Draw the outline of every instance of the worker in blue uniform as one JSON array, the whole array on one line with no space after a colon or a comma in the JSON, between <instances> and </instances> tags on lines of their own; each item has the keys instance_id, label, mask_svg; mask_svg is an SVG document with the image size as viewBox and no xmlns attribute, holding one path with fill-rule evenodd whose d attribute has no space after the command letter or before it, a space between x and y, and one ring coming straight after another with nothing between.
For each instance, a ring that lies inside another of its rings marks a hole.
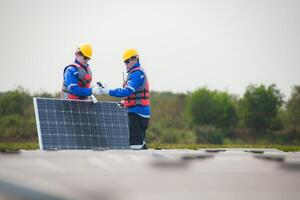
<instances>
[{"instance_id":1,"label":"worker in blue uniform","mask_svg":"<svg viewBox=\"0 0 300 200\"><path fill-rule=\"evenodd\" d=\"M127 78L124 83L123 88L112 89L101 87L95 88L95 93L100 95L105 94L115 97L120 97L125 99L121 102L122 106L128 108L129 132L130 132L129 141L131 149L147 149L145 138L146 130L147 129L151 114L150 105L150 99L149 84L147 76L144 70L141 66L138 52L134 49L129 49L124 52L123 56L123 60L126 66L127 72Z\"/></svg>"},{"instance_id":2,"label":"worker in blue uniform","mask_svg":"<svg viewBox=\"0 0 300 200\"><path fill-rule=\"evenodd\" d=\"M61 94L61 98L66 99L73 99L86 100L90 98L96 92L97 88L91 88L92 75L91 68L87 62L92 58L92 48L90 44L84 43L85 44L80 44L75 53L75 61L64 68L63 78L63 82Z\"/></svg>"}]
</instances>

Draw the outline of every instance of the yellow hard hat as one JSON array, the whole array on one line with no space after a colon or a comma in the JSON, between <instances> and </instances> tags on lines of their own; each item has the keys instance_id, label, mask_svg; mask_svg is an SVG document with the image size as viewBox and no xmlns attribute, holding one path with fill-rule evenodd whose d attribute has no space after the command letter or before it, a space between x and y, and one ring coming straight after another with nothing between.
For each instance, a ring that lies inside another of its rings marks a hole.
<instances>
[{"instance_id":1,"label":"yellow hard hat","mask_svg":"<svg viewBox=\"0 0 300 200\"><path fill-rule=\"evenodd\" d=\"M79 51L85 56L91 59L92 55L92 47L91 45L87 43L82 43L84 44L80 44L78 48L78 52Z\"/></svg>"},{"instance_id":2,"label":"yellow hard hat","mask_svg":"<svg viewBox=\"0 0 300 200\"><path fill-rule=\"evenodd\" d=\"M124 61L134 56L138 56L138 52L134 49L129 49L125 51L123 55L123 59Z\"/></svg>"}]
</instances>

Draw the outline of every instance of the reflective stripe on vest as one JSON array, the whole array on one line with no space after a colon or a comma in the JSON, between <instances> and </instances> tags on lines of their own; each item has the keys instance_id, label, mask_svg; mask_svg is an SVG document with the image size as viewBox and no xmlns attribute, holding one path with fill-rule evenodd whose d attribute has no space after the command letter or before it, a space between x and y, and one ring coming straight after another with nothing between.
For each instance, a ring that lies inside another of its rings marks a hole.
<instances>
[{"instance_id":1,"label":"reflective stripe on vest","mask_svg":"<svg viewBox=\"0 0 300 200\"><path fill-rule=\"evenodd\" d=\"M76 68L77 72L74 73L76 76L78 80L77 85L81 88L89 88L92 80L92 73L89 66L85 67L85 68L76 63L72 63L64 68L64 72L63 75L66 72L67 68L72 66ZM68 99L79 99L83 100L89 98L87 97L81 97L74 95L70 93L69 88L66 87L66 85L65 80L63 83L61 95L61 98Z\"/></svg>"},{"instance_id":2,"label":"reflective stripe on vest","mask_svg":"<svg viewBox=\"0 0 300 200\"><path fill-rule=\"evenodd\" d=\"M128 79L132 73L139 70L140 71L144 74L144 83L140 86L137 89L133 94L128 97L124 99L124 106L128 107L137 106L135 105L149 106L150 104L150 96L148 79L145 72L142 67L138 67L136 68L135 68L131 71L128 73L125 87L126 87Z\"/></svg>"}]
</instances>

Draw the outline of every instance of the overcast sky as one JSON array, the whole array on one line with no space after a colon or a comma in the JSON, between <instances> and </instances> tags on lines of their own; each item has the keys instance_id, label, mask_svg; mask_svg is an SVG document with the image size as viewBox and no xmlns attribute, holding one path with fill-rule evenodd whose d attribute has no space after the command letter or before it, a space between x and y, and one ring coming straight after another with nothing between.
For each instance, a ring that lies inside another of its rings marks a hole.
<instances>
[{"instance_id":1,"label":"overcast sky","mask_svg":"<svg viewBox=\"0 0 300 200\"><path fill-rule=\"evenodd\" d=\"M92 44L94 51L93 58L90 63L93 71L94 81L101 81L111 87L122 86L122 72L126 70L122 60L122 52L128 48L135 48L140 52L141 62L147 72L152 90L180 92L192 91L199 87L206 86L211 89L225 90L233 94L242 95L249 84L275 84L288 97L292 86L300 84L300 0L153 0L149 1L139 0L87 0L83 1L75 0L0 0L0 60L1 80L0 91L6 91L21 86L32 92L42 91L53 92L61 91L63 67L74 60L74 51L79 43L88 42Z\"/></svg>"}]
</instances>

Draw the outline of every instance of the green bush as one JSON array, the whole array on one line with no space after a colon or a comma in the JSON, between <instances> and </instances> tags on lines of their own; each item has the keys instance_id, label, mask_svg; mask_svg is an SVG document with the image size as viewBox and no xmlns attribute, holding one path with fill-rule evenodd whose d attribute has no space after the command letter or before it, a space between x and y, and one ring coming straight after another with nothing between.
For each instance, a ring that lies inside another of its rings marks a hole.
<instances>
[{"instance_id":1,"label":"green bush","mask_svg":"<svg viewBox=\"0 0 300 200\"><path fill-rule=\"evenodd\" d=\"M276 118L278 111L281 106L283 102L282 95L275 85L271 85L267 87L263 85L257 86L252 85L248 86L244 95L240 102L240 111L241 115L240 116L242 120L245 127L250 129L254 132L263 132L268 129L272 129L272 123Z\"/></svg>"},{"instance_id":2,"label":"green bush","mask_svg":"<svg viewBox=\"0 0 300 200\"><path fill-rule=\"evenodd\" d=\"M24 132L24 125L25 127L24 118L21 117L23 116L17 115L9 115L1 117L0 122L0 138L3 140L7 140L8 138L12 138L19 139L22 135Z\"/></svg>"},{"instance_id":3,"label":"green bush","mask_svg":"<svg viewBox=\"0 0 300 200\"><path fill-rule=\"evenodd\" d=\"M158 126L152 125L154 126L150 126L150 127L146 134L146 138L147 142L154 143L167 143L172 144L177 143L188 144L192 144L196 143L196 137L195 132L189 130L172 128L163 128Z\"/></svg>"},{"instance_id":4,"label":"green bush","mask_svg":"<svg viewBox=\"0 0 300 200\"><path fill-rule=\"evenodd\" d=\"M169 92L151 92L151 113L152 111L151 120L151 124L155 124L157 127L157 125L163 128L168 128L170 127L179 129L183 129L185 126L185 121L183 120L184 114L184 108L186 95L182 94L176 94Z\"/></svg>"},{"instance_id":5,"label":"green bush","mask_svg":"<svg viewBox=\"0 0 300 200\"><path fill-rule=\"evenodd\" d=\"M185 111L187 118L191 120L192 126L209 125L217 127L223 129L229 129L235 127L238 121L236 109L234 105L233 99L230 95L225 92L211 91L205 88L201 88L192 93L189 97L186 104Z\"/></svg>"},{"instance_id":6,"label":"green bush","mask_svg":"<svg viewBox=\"0 0 300 200\"><path fill-rule=\"evenodd\" d=\"M295 86L293 89L292 94L290 98L287 103L287 113L289 125L293 132L298 132L296 133L300 134L300 86Z\"/></svg>"},{"instance_id":7,"label":"green bush","mask_svg":"<svg viewBox=\"0 0 300 200\"><path fill-rule=\"evenodd\" d=\"M3 95L0 95L0 116L10 115L15 114L22 115L25 113L24 112L29 105L32 104L32 99L30 95L22 89L16 89L18 90L8 92Z\"/></svg>"},{"instance_id":8,"label":"green bush","mask_svg":"<svg viewBox=\"0 0 300 200\"><path fill-rule=\"evenodd\" d=\"M36 129L33 106L32 98L28 92L21 88L19 88L13 91L10 91L0 95L0 111L1 115L0 120L0 141L12 141L27 140L31 140L36 137Z\"/></svg>"},{"instance_id":9,"label":"green bush","mask_svg":"<svg viewBox=\"0 0 300 200\"><path fill-rule=\"evenodd\" d=\"M169 129L165 129L167 130L164 130L162 135L161 142L162 143L168 143L173 144L177 143L186 144L194 144L196 141L196 137L194 132L185 130Z\"/></svg>"},{"instance_id":10,"label":"green bush","mask_svg":"<svg viewBox=\"0 0 300 200\"><path fill-rule=\"evenodd\" d=\"M196 136L197 134L197 143L205 143L216 144L223 144L224 140L224 133L219 129L209 125L204 125L206 126L201 126L197 127Z\"/></svg>"},{"instance_id":11,"label":"green bush","mask_svg":"<svg viewBox=\"0 0 300 200\"><path fill-rule=\"evenodd\" d=\"M282 96L279 91L274 85L268 86L261 85L259 86L249 86L242 98L238 100L234 97L226 92L212 91L205 88L201 88L191 93L183 94L178 94L170 92L151 92L152 114L146 137L148 143L192 144L196 143L207 144L241 143L252 144L258 143L263 144L287 144L300 145L300 86L295 86L292 94L286 105L286 107L282 106ZM37 137L34 111L33 107L32 96L22 88L18 88L17 90L0 93L0 141L36 141ZM57 97L58 93L54 95L45 92L32 95L47 98ZM100 96L98 100L112 101L118 101L121 99L104 96Z\"/></svg>"}]
</instances>

